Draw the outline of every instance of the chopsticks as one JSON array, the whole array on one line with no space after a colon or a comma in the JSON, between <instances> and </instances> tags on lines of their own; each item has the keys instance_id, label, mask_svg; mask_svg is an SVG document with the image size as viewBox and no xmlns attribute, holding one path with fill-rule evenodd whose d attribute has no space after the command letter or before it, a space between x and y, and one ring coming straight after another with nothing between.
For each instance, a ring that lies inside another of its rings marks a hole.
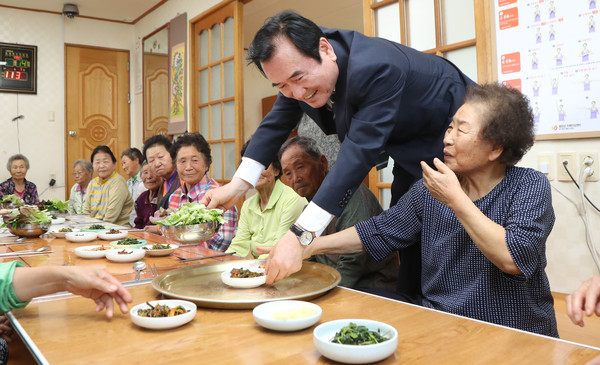
<instances>
[{"instance_id":1,"label":"chopsticks","mask_svg":"<svg viewBox=\"0 0 600 365\"><path fill-rule=\"evenodd\" d=\"M22 256L27 255L41 255L51 253L53 253L53 251L43 251L39 252L33 251L14 251L16 252L8 253L0 253L0 257Z\"/></svg>"},{"instance_id":2,"label":"chopsticks","mask_svg":"<svg viewBox=\"0 0 600 365\"><path fill-rule=\"evenodd\" d=\"M180 259L181 261L179 262L183 262L192 261L206 259L219 257L226 256L234 255L235 253L236 252L232 252L228 253L224 253L206 256L190 258L185 258L174 254L174 256Z\"/></svg>"}]
</instances>

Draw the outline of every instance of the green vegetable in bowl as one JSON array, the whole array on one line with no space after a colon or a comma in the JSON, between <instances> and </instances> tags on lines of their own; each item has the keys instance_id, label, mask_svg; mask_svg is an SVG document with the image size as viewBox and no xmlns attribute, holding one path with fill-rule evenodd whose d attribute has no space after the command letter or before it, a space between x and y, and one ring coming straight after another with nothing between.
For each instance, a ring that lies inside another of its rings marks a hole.
<instances>
[{"instance_id":1,"label":"green vegetable in bowl","mask_svg":"<svg viewBox=\"0 0 600 365\"><path fill-rule=\"evenodd\" d=\"M44 200L38 203L38 208L41 210L45 209L48 211L67 212L68 210L68 200L64 202L58 199L52 199L48 200Z\"/></svg>"},{"instance_id":2,"label":"green vegetable in bowl","mask_svg":"<svg viewBox=\"0 0 600 365\"><path fill-rule=\"evenodd\" d=\"M127 239L120 240L115 243L117 245L137 245L141 243L140 241L134 238L125 238Z\"/></svg>"},{"instance_id":3,"label":"green vegetable in bowl","mask_svg":"<svg viewBox=\"0 0 600 365\"><path fill-rule=\"evenodd\" d=\"M370 330L365 326L356 324L351 322L348 326L344 327L338 332L335 335L331 342L340 344L351 345L368 345L380 343L390 339L381 335L379 329L375 332Z\"/></svg>"},{"instance_id":4,"label":"green vegetable in bowl","mask_svg":"<svg viewBox=\"0 0 600 365\"><path fill-rule=\"evenodd\" d=\"M7 227L9 226L13 229L17 229L20 224L39 224L50 223L52 219L51 215L47 211L43 210L39 210L35 207L31 207L22 207L8 215L9 219L4 222L3 227Z\"/></svg>"},{"instance_id":5,"label":"green vegetable in bowl","mask_svg":"<svg viewBox=\"0 0 600 365\"><path fill-rule=\"evenodd\" d=\"M24 203L23 199L14 194L10 194L2 197L1 203L6 203L16 205L23 205Z\"/></svg>"},{"instance_id":6,"label":"green vegetable in bowl","mask_svg":"<svg viewBox=\"0 0 600 365\"><path fill-rule=\"evenodd\" d=\"M182 225L192 225L213 222L224 223L225 221L222 215L224 210L218 209L206 209L204 205L197 203L184 203L177 211L173 212L165 219L156 222L157 224L166 225L173 225L177 226Z\"/></svg>"},{"instance_id":7,"label":"green vegetable in bowl","mask_svg":"<svg viewBox=\"0 0 600 365\"><path fill-rule=\"evenodd\" d=\"M101 230L106 229L106 227L102 225L98 224L93 224L89 226L84 228L84 229L93 230Z\"/></svg>"}]
</instances>

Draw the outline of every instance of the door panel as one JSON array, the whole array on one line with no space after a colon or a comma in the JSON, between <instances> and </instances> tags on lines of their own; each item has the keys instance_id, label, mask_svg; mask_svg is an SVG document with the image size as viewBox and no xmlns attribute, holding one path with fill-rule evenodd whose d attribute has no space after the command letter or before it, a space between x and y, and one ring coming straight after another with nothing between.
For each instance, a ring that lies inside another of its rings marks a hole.
<instances>
[{"instance_id":1,"label":"door panel","mask_svg":"<svg viewBox=\"0 0 600 365\"><path fill-rule=\"evenodd\" d=\"M67 45L66 50L66 163L66 179L67 183L66 196L75 182L71 174L73 162L80 158L89 160L93 149L99 145L106 145L111 148L117 160L117 170L121 175L125 176L120 166L120 153L129 147L130 141L130 112L128 99L129 83L129 73L127 69L129 58L129 51L124 51Z\"/></svg>"},{"instance_id":2,"label":"door panel","mask_svg":"<svg viewBox=\"0 0 600 365\"><path fill-rule=\"evenodd\" d=\"M168 100L169 97L168 92L169 83L168 74L168 55L148 53L144 55L144 96L145 100L144 121L144 141L150 137L157 134L167 134L169 109Z\"/></svg>"}]
</instances>

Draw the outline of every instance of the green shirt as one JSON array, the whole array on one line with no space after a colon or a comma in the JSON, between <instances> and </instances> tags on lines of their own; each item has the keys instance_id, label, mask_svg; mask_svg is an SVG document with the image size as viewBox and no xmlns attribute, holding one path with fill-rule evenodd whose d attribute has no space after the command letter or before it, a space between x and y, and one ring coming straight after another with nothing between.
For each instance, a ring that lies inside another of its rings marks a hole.
<instances>
[{"instance_id":1,"label":"green shirt","mask_svg":"<svg viewBox=\"0 0 600 365\"><path fill-rule=\"evenodd\" d=\"M236 252L236 256L245 257L252 251L253 257L262 259L269 255L256 256L256 246L274 246L301 214L307 202L306 198L301 197L291 188L283 184L280 180L276 180L275 184L267 205L263 212L260 208L260 198L258 194L245 201L242 206L238 226L237 233L226 252Z\"/></svg>"},{"instance_id":2,"label":"green shirt","mask_svg":"<svg viewBox=\"0 0 600 365\"><path fill-rule=\"evenodd\" d=\"M17 266L21 267L25 266L23 262L17 260L12 262L0 263L0 313L4 314L9 311L15 309L22 309L30 302L28 301L24 302L19 299L15 293L12 284L14 271Z\"/></svg>"}]
</instances>

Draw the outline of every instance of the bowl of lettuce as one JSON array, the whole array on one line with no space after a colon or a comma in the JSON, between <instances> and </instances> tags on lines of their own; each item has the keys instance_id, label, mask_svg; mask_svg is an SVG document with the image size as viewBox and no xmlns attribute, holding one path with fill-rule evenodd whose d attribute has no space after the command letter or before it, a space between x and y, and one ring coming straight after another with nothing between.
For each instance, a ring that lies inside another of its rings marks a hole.
<instances>
[{"instance_id":1,"label":"bowl of lettuce","mask_svg":"<svg viewBox=\"0 0 600 365\"><path fill-rule=\"evenodd\" d=\"M7 217L5 217L5 222L3 226L8 228L11 234L23 237L38 237L48 231L52 218L48 212L43 210L39 210L34 207L22 207L18 210L13 212Z\"/></svg>"},{"instance_id":2,"label":"bowl of lettuce","mask_svg":"<svg viewBox=\"0 0 600 365\"><path fill-rule=\"evenodd\" d=\"M4 195L0 200L0 206L3 208L8 209L13 208L24 205L24 201L21 198L14 194L7 194L9 195Z\"/></svg>"},{"instance_id":3,"label":"bowl of lettuce","mask_svg":"<svg viewBox=\"0 0 600 365\"><path fill-rule=\"evenodd\" d=\"M205 206L197 203L185 203L177 210L170 213L166 218L156 222L160 231L167 238L182 243L200 243L214 236L218 231L222 223L224 223L223 212L221 209L206 209Z\"/></svg>"}]
</instances>

